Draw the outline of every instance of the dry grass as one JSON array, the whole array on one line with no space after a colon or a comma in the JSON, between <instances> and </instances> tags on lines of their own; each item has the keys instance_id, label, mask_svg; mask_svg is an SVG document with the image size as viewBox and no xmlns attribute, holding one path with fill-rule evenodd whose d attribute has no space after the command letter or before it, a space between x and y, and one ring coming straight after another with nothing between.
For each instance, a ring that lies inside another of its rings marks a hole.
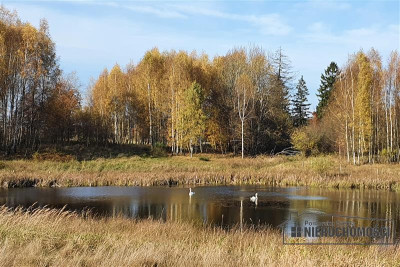
<instances>
[{"instance_id":1,"label":"dry grass","mask_svg":"<svg viewBox=\"0 0 400 267\"><path fill-rule=\"evenodd\" d=\"M24 212L20 210L11 211L1 206L0 211L0 266L7 266L366 266L400 266L400 248L392 246L282 246L282 236L277 230L267 229L256 231L249 229L242 231L236 230L224 231L220 229L207 227L203 228L186 223L169 222L165 223L151 220L137 221L120 218L104 219L84 218L72 213L46 209L40 209Z\"/></svg>"},{"instance_id":2,"label":"dry grass","mask_svg":"<svg viewBox=\"0 0 400 267\"><path fill-rule=\"evenodd\" d=\"M400 164L381 164L354 166L349 164L335 156L325 156L305 158L301 157L268 157L244 158L210 155L201 155L193 158L180 156L157 158L134 156L105 159L101 158L85 161L70 160L65 162L61 161L39 160L12 160L0 162L0 186L5 187L32 186L90 186L113 185L140 185L144 186L153 185L178 184L261 184L279 186L293 186L300 185L328 187L391 189L400 191Z\"/></svg>"}]
</instances>

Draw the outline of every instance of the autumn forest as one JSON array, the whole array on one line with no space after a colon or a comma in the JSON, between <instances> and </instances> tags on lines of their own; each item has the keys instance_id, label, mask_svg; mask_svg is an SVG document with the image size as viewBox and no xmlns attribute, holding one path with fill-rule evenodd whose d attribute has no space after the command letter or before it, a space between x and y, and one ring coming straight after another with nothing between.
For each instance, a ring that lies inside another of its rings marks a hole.
<instances>
[{"instance_id":1,"label":"autumn forest","mask_svg":"<svg viewBox=\"0 0 400 267\"><path fill-rule=\"evenodd\" d=\"M183 51L160 51L156 48L149 49L139 62L123 66L117 64L110 70L105 69L89 86L86 100L80 93L79 82L73 74L66 74L60 69L54 43L50 36L48 23L42 19L39 29L20 21L16 14L0 8L0 147L4 155L33 151L45 144L62 144L78 142L88 146L104 146L108 144L146 144L163 148L173 154L210 152L217 153L234 153L243 157L264 154L273 155L281 152L302 153L308 156L323 153L336 153L352 164L380 162L398 162L400 158L400 57L397 51L393 51L389 58L382 58L379 52L372 48L368 51L356 51L342 67L327 61L327 70L321 70L321 83L318 93L319 102L315 113L311 111L307 100L308 88L301 75L295 75L290 62L283 49L279 48L275 51L264 51L261 46L234 47L224 55L211 58L207 55Z\"/></svg>"}]
</instances>

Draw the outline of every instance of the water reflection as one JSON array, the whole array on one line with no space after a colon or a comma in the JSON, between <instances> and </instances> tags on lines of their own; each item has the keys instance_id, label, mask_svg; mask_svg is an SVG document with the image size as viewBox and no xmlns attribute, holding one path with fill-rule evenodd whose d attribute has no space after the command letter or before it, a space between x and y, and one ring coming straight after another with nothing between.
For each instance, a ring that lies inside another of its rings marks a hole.
<instances>
[{"instance_id":1,"label":"water reflection","mask_svg":"<svg viewBox=\"0 0 400 267\"><path fill-rule=\"evenodd\" d=\"M189 188L175 187L97 187L0 189L0 203L12 207L21 206L28 207L35 203L39 206L46 206L60 208L67 204L67 209L80 211L86 209L90 209L99 216L122 216L134 218L149 218L179 221L193 221L199 223L227 226L249 224L268 224L275 227L288 219L291 212L314 212L371 218L375 218L400 221L400 194L395 192L371 190L344 190L294 187L288 188L279 188L244 186L220 186L216 187L194 187L196 194L189 198ZM250 197L258 192L258 200L257 204L250 202ZM396 223L396 232L400 232L399 223Z\"/></svg>"}]
</instances>

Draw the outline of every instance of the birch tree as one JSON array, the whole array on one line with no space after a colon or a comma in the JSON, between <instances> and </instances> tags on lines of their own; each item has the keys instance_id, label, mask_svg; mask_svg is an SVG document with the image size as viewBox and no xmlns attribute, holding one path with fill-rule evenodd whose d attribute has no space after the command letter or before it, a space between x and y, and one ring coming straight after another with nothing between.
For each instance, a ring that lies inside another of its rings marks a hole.
<instances>
[{"instance_id":1,"label":"birch tree","mask_svg":"<svg viewBox=\"0 0 400 267\"><path fill-rule=\"evenodd\" d=\"M237 103L237 110L238 114L241 124L241 157L244 158L245 148L245 123L250 116L252 111L252 102L254 98L254 85L250 78L247 74L243 74L239 76L239 77L235 86L235 95Z\"/></svg>"}]
</instances>

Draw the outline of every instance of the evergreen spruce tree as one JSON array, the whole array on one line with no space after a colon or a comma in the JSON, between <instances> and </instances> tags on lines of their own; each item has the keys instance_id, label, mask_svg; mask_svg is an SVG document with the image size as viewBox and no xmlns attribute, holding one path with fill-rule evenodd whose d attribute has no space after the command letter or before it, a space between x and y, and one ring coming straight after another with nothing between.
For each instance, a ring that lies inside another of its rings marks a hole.
<instances>
[{"instance_id":1,"label":"evergreen spruce tree","mask_svg":"<svg viewBox=\"0 0 400 267\"><path fill-rule=\"evenodd\" d=\"M290 95L292 88L291 83L294 77L293 76L291 63L289 59L283 52L282 48L280 48L272 55L271 62L275 72L276 80L275 89L277 94L281 94L282 100L282 107L287 114L290 114Z\"/></svg>"},{"instance_id":2,"label":"evergreen spruce tree","mask_svg":"<svg viewBox=\"0 0 400 267\"><path fill-rule=\"evenodd\" d=\"M310 104L308 103L307 102L307 97L309 94L308 89L302 75L297 84L296 88L296 92L292 101L293 108L292 109L292 114L294 126L297 127L302 126L306 124L309 117L309 108Z\"/></svg>"},{"instance_id":3,"label":"evergreen spruce tree","mask_svg":"<svg viewBox=\"0 0 400 267\"><path fill-rule=\"evenodd\" d=\"M337 77L339 74L339 70L337 65L335 62L331 62L327 69L326 69L324 74L321 74L321 84L318 90L317 97L318 95L319 101L316 110L318 118L322 118L324 111L324 110L327 105L328 104L330 95Z\"/></svg>"}]
</instances>

